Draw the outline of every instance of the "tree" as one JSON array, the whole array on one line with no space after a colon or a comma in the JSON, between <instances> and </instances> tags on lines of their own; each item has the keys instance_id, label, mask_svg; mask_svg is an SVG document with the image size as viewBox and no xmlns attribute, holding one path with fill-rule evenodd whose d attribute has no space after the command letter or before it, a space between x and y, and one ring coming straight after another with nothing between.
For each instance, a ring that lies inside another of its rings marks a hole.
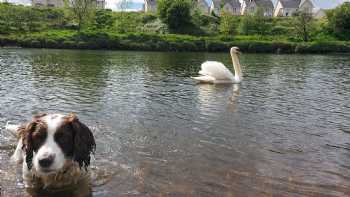
<instances>
[{"instance_id":1,"label":"tree","mask_svg":"<svg viewBox=\"0 0 350 197\"><path fill-rule=\"evenodd\" d=\"M69 14L64 14L68 11L66 9L62 8L57 8L53 9L47 9L45 13L47 22L50 22L50 26L53 27L64 28L64 26L72 19L67 15Z\"/></svg>"},{"instance_id":2,"label":"tree","mask_svg":"<svg viewBox=\"0 0 350 197\"><path fill-rule=\"evenodd\" d=\"M8 3L0 3L0 33L7 33L19 31L24 32L28 32L26 31L32 32L41 30L47 24L45 20L46 20L45 9L41 9L23 6L18 6L12 5Z\"/></svg>"},{"instance_id":3,"label":"tree","mask_svg":"<svg viewBox=\"0 0 350 197\"><path fill-rule=\"evenodd\" d=\"M11 30L11 26L13 26L14 13L11 5L7 3L1 3L0 6L0 34L7 33L9 33Z\"/></svg>"},{"instance_id":4,"label":"tree","mask_svg":"<svg viewBox=\"0 0 350 197\"><path fill-rule=\"evenodd\" d=\"M44 18L43 14L40 9L34 8L32 9L25 9L22 11L23 19L24 19L23 21L26 25L27 28L26 29L30 32L36 31L40 30L42 25L43 25Z\"/></svg>"},{"instance_id":5,"label":"tree","mask_svg":"<svg viewBox=\"0 0 350 197\"><path fill-rule=\"evenodd\" d=\"M350 3L343 3L342 5L333 10L329 12L327 12L328 25L332 33L337 37L341 39L350 40Z\"/></svg>"},{"instance_id":6,"label":"tree","mask_svg":"<svg viewBox=\"0 0 350 197\"><path fill-rule=\"evenodd\" d=\"M312 31L314 27L313 22L313 18L311 13L309 13L302 11L297 11L299 12L295 12L293 15L294 22L293 23L295 32L297 36L301 38L304 42L308 42L310 40L310 36Z\"/></svg>"},{"instance_id":7,"label":"tree","mask_svg":"<svg viewBox=\"0 0 350 197\"><path fill-rule=\"evenodd\" d=\"M234 16L231 14L226 13L222 13L220 19L220 24L219 28L220 32L221 33L225 35L234 35L236 33L238 21L239 20L235 19L239 17Z\"/></svg>"},{"instance_id":8,"label":"tree","mask_svg":"<svg viewBox=\"0 0 350 197\"><path fill-rule=\"evenodd\" d=\"M159 0L158 5L157 11L159 16L162 21L168 25L169 29L177 31L191 24L191 8L192 4L190 0Z\"/></svg>"},{"instance_id":9,"label":"tree","mask_svg":"<svg viewBox=\"0 0 350 197\"><path fill-rule=\"evenodd\" d=\"M97 29L108 29L112 27L115 21L114 16L113 18L112 11L110 10L99 9L101 10L97 10L94 17L94 27Z\"/></svg>"},{"instance_id":10,"label":"tree","mask_svg":"<svg viewBox=\"0 0 350 197\"><path fill-rule=\"evenodd\" d=\"M76 19L78 23L78 31L80 31L82 27L82 26L88 19L94 8L94 1L92 0L71 0L71 8Z\"/></svg>"},{"instance_id":11,"label":"tree","mask_svg":"<svg viewBox=\"0 0 350 197\"><path fill-rule=\"evenodd\" d=\"M268 17L264 16L264 13L262 9L260 8L259 7L253 15L245 15L241 21L239 29L241 34L248 35L252 35L256 34L263 35L267 34L268 31L269 33L270 27L268 23Z\"/></svg>"}]
</instances>

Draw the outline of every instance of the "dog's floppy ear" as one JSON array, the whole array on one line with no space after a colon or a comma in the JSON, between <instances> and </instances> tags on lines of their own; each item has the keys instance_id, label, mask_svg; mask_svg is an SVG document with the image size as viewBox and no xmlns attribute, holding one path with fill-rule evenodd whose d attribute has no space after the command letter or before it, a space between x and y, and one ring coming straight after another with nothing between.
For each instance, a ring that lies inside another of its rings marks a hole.
<instances>
[{"instance_id":1,"label":"dog's floppy ear","mask_svg":"<svg viewBox=\"0 0 350 197\"><path fill-rule=\"evenodd\" d=\"M33 154L34 150L33 143L32 134L36 129L38 125L39 123L40 125L40 118L46 115L47 114L39 114L35 116L34 116L31 122L27 123L26 125L19 128L19 135L22 140L22 145L23 143L22 150L26 151L25 152L25 159L27 166L29 170L31 169L33 164L32 162L33 158Z\"/></svg>"},{"instance_id":2,"label":"dog's floppy ear","mask_svg":"<svg viewBox=\"0 0 350 197\"><path fill-rule=\"evenodd\" d=\"M23 127L19 128L23 146L22 148L25 153L25 159L27 166L29 170L32 168L33 162L32 164L33 156L33 151L34 153L33 145L32 134L35 130L37 125L37 122L36 121L32 121Z\"/></svg>"},{"instance_id":3,"label":"dog's floppy ear","mask_svg":"<svg viewBox=\"0 0 350 197\"><path fill-rule=\"evenodd\" d=\"M70 123L74 132L74 141L73 160L74 160L79 163L79 166L87 168L90 164L90 158L91 153L94 153L96 146L93 134L89 128L87 126L80 122L75 114L70 114L67 118L67 119Z\"/></svg>"}]
</instances>

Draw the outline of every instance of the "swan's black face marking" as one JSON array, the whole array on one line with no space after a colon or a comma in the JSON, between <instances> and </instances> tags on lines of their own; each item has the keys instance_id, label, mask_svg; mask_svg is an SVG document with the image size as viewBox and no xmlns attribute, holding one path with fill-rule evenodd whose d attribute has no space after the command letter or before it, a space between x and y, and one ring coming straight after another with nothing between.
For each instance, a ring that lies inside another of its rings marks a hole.
<instances>
[{"instance_id":1,"label":"swan's black face marking","mask_svg":"<svg viewBox=\"0 0 350 197\"><path fill-rule=\"evenodd\" d=\"M237 47L232 47L231 49L231 53L241 54L240 49Z\"/></svg>"},{"instance_id":2,"label":"swan's black face marking","mask_svg":"<svg viewBox=\"0 0 350 197\"><path fill-rule=\"evenodd\" d=\"M230 51L231 55L231 56L236 55L238 56L241 55L240 49L237 47L231 47Z\"/></svg>"}]
</instances>

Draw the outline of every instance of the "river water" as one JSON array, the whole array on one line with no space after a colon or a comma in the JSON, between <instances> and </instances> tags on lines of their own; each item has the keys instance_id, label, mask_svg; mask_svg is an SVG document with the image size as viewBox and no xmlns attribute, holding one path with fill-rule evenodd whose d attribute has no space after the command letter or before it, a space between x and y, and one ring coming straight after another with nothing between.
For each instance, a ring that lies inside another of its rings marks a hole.
<instances>
[{"instance_id":1,"label":"river water","mask_svg":"<svg viewBox=\"0 0 350 197\"><path fill-rule=\"evenodd\" d=\"M0 168L0 185L3 196L20 196L24 194L20 167L10 164L9 157L14 150L16 139L2 129L6 122L21 123L31 119L31 115L41 112L75 112L81 121L85 123L93 130L97 144L97 151L92 162L93 196L282 196L350 196L350 56L345 54L325 55L301 55L245 54L241 56L244 78L240 85L197 85L190 77L196 74L204 60L218 60L232 68L228 53L169 53L147 52L56 50L12 49L0 49L0 55Z\"/></svg>"}]
</instances>

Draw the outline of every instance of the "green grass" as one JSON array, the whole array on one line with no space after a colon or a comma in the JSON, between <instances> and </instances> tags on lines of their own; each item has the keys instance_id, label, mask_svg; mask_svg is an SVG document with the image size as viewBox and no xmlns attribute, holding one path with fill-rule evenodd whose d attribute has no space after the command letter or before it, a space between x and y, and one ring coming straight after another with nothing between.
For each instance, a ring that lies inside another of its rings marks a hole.
<instances>
[{"instance_id":1,"label":"green grass","mask_svg":"<svg viewBox=\"0 0 350 197\"><path fill-rule=\"evenodd\" d=\"M305 43L299 42L292 42L284 39L274 40L273 37L249 36L226 37L224 36L197 36L170 34L129 33L125 34L121 34L113 32L85 31L79 32L71 30L55 30L51 31L23 34L16 34L4 36L0 36L0 46L14 46L40 48L57 48L80 49L104 49L127 50L162 51L208 51L215 52L226 51L232 46L238 46L244 52L267 53L313 53L336 52L350 52L350 42L340 41L318 41Z\"/></svg>"}]
</instances>

